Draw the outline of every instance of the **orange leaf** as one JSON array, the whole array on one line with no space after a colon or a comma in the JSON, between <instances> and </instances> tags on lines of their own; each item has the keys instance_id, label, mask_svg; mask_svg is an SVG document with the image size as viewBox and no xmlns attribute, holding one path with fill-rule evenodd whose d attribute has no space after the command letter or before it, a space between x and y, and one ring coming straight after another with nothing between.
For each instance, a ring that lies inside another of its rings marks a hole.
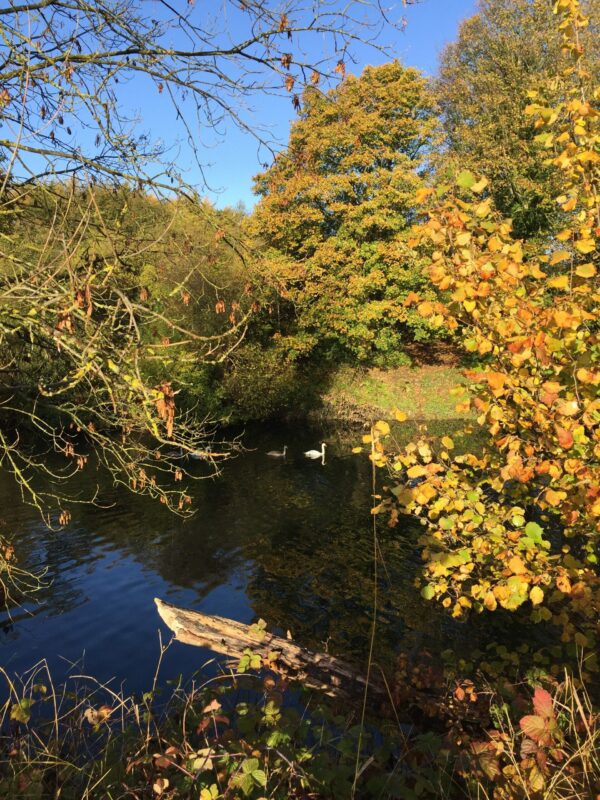
<instances>
[{"instance_id":1,"label":"orange leaf","mask_svg":"<svg viewBox=\"0 0 600 800\"><path fill-rule=\"evenodd\" d=\"M534 692L533 705L535 713L540 716L548 719L553 718L554 714L553 703L552 698L549 692L539 687L537 687Z\"/></svg>"},{"instance_id":2,"label":"orange leaf","mask_svg":"<svg viewBox=\"0 0 600 800\"><path fill-rule=\"evenodd\" d=\"M518 556L513 556L508 563L508 567L513 573L517 575L525 573L527 569L522 559Z\"/></svg>"},{"instance_id":3,"label":"orange leaf","mask_svg":"<svg viewBox=\"0 0 600 800\"><path fill-rule=\"evenodd\" d=\"M572 587L569 579L567 575L562 575L556 578L556 585L559 590L565 594L571 594Z\"/></svg>"},{"instance_id":4,"label":"orange leaf","mask_svg":"<svg viewBox=\"0 0 600 800\"><path fill-rule=\"evenodd\" d=\"M552 489L547 489L544 495L545 500L552 506L555 507L559 506L564 499L566 499L566 493L561 491L558 492Z\"/></svg>"},{"instance_id":5,"label":"orange leaf","mask_svg":"<svg viewBox=\"0 0 600 800\"><path fill-rule=\"evenodd\" d=\"M572 433L568 430L562 427L556 426L556 432L559 444L564 449L570 449L573 445L574 441Z\"/></svg>"}]
</instances>

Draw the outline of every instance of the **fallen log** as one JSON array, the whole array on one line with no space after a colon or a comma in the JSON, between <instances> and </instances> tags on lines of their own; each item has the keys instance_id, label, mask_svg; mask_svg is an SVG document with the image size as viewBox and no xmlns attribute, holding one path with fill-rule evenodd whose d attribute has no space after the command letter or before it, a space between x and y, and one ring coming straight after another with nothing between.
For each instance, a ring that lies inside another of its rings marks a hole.
<instances>
[{"instance_id":1,"label":"fallen log","mask_svg":"<svg viewBox=\"0 0 600 800\"><path fill-rule=\"evenodd\" d=\"M345 661L325 653L317 653L301 647L286 639L273 635L255 625L249 626L232 620L187 609L182 609L155 598L158 614L175 635L176 640L192 645L204 647L229 657L237 663L247 649L262 656L263 663L285 671L287 677L331 696L350 696L365 693L366 677ZM369 691L380 696L387 694L384 680L374 667L369 678Z\"/></svg>"}]
</instances>

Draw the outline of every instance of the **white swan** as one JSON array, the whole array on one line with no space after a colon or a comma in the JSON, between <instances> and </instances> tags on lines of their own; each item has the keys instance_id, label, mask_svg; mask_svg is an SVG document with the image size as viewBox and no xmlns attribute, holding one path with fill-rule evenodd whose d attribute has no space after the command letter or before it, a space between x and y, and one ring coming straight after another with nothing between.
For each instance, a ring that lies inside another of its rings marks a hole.
<instances>
[{"instance_id":1,"label":"white swan","mask_svg":"<svg viewBox=\"0 0 600 800\"><path fill-rule=\"evenodd\" d=\"M304 452L305 457L312 459L316 459L318 458L325 459L325 452L326 444L321 442L321 449L320 451L312 449Z\"/></svg>"},{"instance_id":2,"label":"white swan","mask_svg":"<svg viewBox=\"0 0 600 800\"><path fill-rule=\"evenodd\" d=\"M288 448L285 444L282 451L277 451L275 450L266 452L267 456L275 458L284 458L286 457L286 453Z\"/></svg>"}]
</instances>

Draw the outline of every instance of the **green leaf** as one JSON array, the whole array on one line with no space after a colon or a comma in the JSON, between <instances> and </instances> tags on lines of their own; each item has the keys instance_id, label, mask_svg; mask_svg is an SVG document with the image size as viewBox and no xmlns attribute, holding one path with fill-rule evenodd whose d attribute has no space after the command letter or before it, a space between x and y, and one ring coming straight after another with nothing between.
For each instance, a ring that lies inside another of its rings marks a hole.
<instances>
[{"instance_id":1,"label":"green leaf","mask_svg":"<svg viewBox=\"0 0 600 800\"><path fill-rule=\"evenodd\" d=\"M29 722L31 715L31 707L35 701L29 698L22 698L20 701L12 705L10 715L10 719L26 724Z\"/></svg>"},{"instance_id":2,"label":"green leaf","mask_svg":"<svg viewBox=\"0 0 600 800\"><path fill-rule=\"evenodd\" d=\"M524 529L526 536L530 539L535 543L541 545L543 544L543 530L537 523L533 522L528 522Z\"/></svg>"},{"instance_id":3,"label":"green leaf","mask_svg":"<svg viewBox=\"0 0 600 800\"><path fill-rule=\"evenodd\" d=\"M255 785L254 781L251 774L244 774L237 777L236 782L239 786L243 793L248 796L253 792Z\"/></svg>"},{"instance_id":4,"label":"green leaf","mask_svg":"<svg viewBox=\"0 0 600 800\"><path fill-rule=\"evenodd\" d=\"M246 774L250 774L257 770L260 766L258 758L251 758L249 759L245 759L242 763L241 767L242 771Z\"/></svg>"},{"instance_id":5,"label":"green leaf","mask_svg":"<svg viewBox=\"0 0 600 800\"><path fill-rule=\"evenodd\" d=\"M259 769L252 772L252 776L255 782L261 787L265 787L267 783L267 776L265 771Z\"/></svg>"},{"instance_id":6,"label":"green leaf","mask_svg":"<svg viewBox=\"0 0 600 800\"><path fill-rule=\"evenodd\" d=\"M431 584L427 584L421 591L421 595L425 600L429 600L433 599L435 595L435 589Z\"/></svg>"},{"instance_id":7,"label":"green leaf","mask_svg":"<svg viewBox=\"0 0 600 800\"><path fill-rule=\"evenodd\" d=\"M468 170L463 170L458 176L456 182L458 186L465 189L469 189L476 184L476 179L474 175Z\"/></svg>"}]
</instances>

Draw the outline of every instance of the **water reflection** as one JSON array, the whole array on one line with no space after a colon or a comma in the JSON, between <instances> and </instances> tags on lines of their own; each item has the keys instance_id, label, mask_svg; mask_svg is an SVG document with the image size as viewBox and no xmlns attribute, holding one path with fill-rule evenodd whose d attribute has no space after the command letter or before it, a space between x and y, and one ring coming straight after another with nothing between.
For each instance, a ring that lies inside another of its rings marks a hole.
<instances>
[{"instance_id":1,"label":"water reflection","mask_svg":"<svg viewBox=\"0 0 600 800\"><path fill-rule=\"evenodd\" d=\"M18 551L29 566L47 565L52 583L17 621L0 633L0 657L9 670L23 670L45 656L59 673L67 670L69 664L84 657L83 668L103 679L127 680L130 690L148 685L156 662L158 618L151 600L158 595L172 602L244 621L260 617L283 630L291 629L296 638L307 645L362 659L367 649L373 606L373 543L369 462L349 453L357 435L348 439L330 430L271 426L248 429L245 440L248 451L227 464L222 479L199 482L195 487L196 516L184 522L162 508L117 488L103 494L106 509L76 506L70 528L60 533L47 532L33 511L16 502L14 486L0 480L0 496L7 525L18 532ZM413 542L417 534L413 521L406 521L395 530L380 525L378 657L384 658L402 642L419 641L424 636L439 638L444 634L441 620L414 590L415 560ZM168 652L164 677L196 669L210 654L178 644ZM325 465L304 458L301 453L322 440L329 443ZM268 459L265 451L281 448L285 441L289 448L287 459ZM91 471L80 479L93 483L99 478Z\"/></svg>"}]
</instances>

